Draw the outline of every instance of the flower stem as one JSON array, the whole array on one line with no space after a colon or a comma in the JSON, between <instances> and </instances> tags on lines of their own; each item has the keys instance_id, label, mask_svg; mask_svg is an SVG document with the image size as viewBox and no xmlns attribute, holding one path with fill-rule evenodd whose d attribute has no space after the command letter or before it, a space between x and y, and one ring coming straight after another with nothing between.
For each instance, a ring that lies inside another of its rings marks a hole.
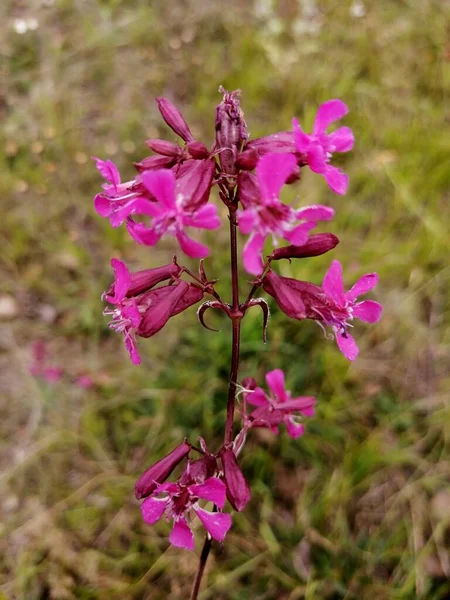
<instances>
[{"instance_id":1,"label":"flower stem","mask_svg":"<svg viewBox=\"0 0 450 600\"><path fill-rule=\"evenodd\" d=\"M232 442L233 438L233 426L238 370L239 366L240 346L240 327L243 314L240 309L239 296L238 268L237 255L237 230L236 219L237 201L233 197L231 192L229 192L229 200L230 242L231 266L232 298L230 317L232 321L232 351L230 371L226 421L224 440L224 444L228 444ZM202 578L211 547L213 541L207 536L201 553L199 565L191 593L190 600L197 600Z\"/></svg>"},{"instance_id":2,"label":"flower stem","mask_svg":"<svg viewBox=\"0 0 450 600\"><path fill-rule=\"evenodd\" d=\"M230 206L229 210L230 230L231 273L232 287L232 307L231 311L232 327L232 351L229 382L229 390L227 406L227 412L224 443L226 444L231 443L233 436L233 425L235 402L237 380L239 364L240 346L240 327L243 314L239 309L239 293L238 276L237 251L236 204Z\"/></svg>"},{"instance_id":3,"label":"flower stem","mask_svg":"<svg viewBox=\"0 0 450 600\"><path fill-rule=\"evenodd\" d=\"M211 538L207 534L202 550L198 570L195 578L191 593L190 600L197 600L203 574L205 569L208 556L211 548L212 542Z\"/></svg>"}]
</instances>

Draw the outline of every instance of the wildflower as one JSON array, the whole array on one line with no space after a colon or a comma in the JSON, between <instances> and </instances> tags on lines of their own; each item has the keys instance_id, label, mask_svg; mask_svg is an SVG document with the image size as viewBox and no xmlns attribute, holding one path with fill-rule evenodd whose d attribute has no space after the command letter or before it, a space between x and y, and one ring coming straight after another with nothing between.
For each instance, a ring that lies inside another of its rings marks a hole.
<instances>
[{"instance_id":1,"label":"wildflower","mask_svg":"<svg viewBox=\"0 0 450 600\"><path fill-rule=\"evenodd\" d=\"M193 194L198 190L189 189L183 180L176 180L174 174L169 170L158 170L142 173L142 183L157 201L146 205L145 213L153 218L149 228L128 218L127 227L132 237L139 243L151 246L155 245L165 233L176 237L184 253L194 258L203 258L209 254L208 248L202 244L188 237L185 231L185 227L194 227L206 229L215 229L221 224L217 215L217 209L213 204L204 204L204 195L209 193L208 185L201 199L202 205L198 207L190 208L189 204L193 202Z\"/></svg>"},{"instance_id":2,"label":"wildflower","mask_svg":"<svg viewBox=\"0 0 450 600\"><path fill-rule=\"evenodd\" d=\"M165 483L158 486L151 496L145 499L141 506L142 513L144 520L147 524L152 525L161 519L164 514L167 520L173 520L174 524L169 539L170 543L174 546L194 550L194 538L190 525L193 513L199 518L207 532L216 540L222 542L231 526L231 516L225 513L208 511L200 507L199 500L205 500L212 503L221 510L225 504L226 486L218 477L211 477L200 483L192 483L184 485L180 481L173 483Z\"/></svg>"},{"instance_id":3,"label":"wildflower","mask_svg":"<svg viewBox=\"0 0 450 600\"><path fill-rule=\"evenodd\" d=\"M242 173L239 178L240 190L240 197L244 210L238 211L238 220L240 231L244 234L251 234L243 250L244 267L248 272L256 275L262 271L263 263L261 256L266 238L271 235L276 245L277 235L289 241L293 246L300 246L307 242L309 231L315 227L318 220L330 220L334 214L333 209L320 205L310 206L297 210L280 202L279 198L280 190L295 168L297 161L295 155L288 153L279 153L275 154L267 154L259 160L256 170L256 177L247 173Z\"/></svg>"},{"instance_id":4,"label":"wildflower","mask_svg":"<svg viewBox=\"0 0 450 600\"><path fill-rule=\"evenodd\" d=\"M378 302L371 300L357 302L357 297L371 290L378 282L378 275L374 273L367 274L360 278L348 292L344 293L342 278L342 267L339 261L334 260L325 276L321 287L311 283L279 276L272 271L264 278L263 285L265 291L274 297L280 307L287 315L297 319L311 318L332 328L338 347L347 359L354 361L359 353L354 337L347 330L352 326L349 322L355 318L370 323L376 323L381 317L382 307Z\"/></svg>"},{"instance_id":5,"label":"wildflower","mask_svg":"<svg viewBox=\"0 0 450 600\"><path fill-rule=\"evenodd\" d=\"M304 425L300 420L300 416L294 413L309 417L314 415L314 406L317 398L309 396L292 398L290 392L285 389L285 380L283 371L276 369L266 374L266 382L272 394L268 396L261 387L257 387L253 390L248 390L245 394L246 402L257 407L247 418L249 427L269 427L274 433L278 433L280 424L284 422L289 436L295 439L301 436L304 432Z\"/></svg>"},{"instance_id":6,"label":"wildflower","mask_svg":"<svg viewBox=\"0 0 450 600\"><path fill-rule=\"evenodd\" d=\"M288 259L295 258L306 258L321 255L331 250L339 243L339 239L334 234L328 233L321 233L310 236L303 246L296 246L292 245L278 248L273 251L271 256L272 260Z\"/></svg>"},{"instance_id":7,"label":"wildflower","mask_svg":"<svg viewBox=\"0 0 450 600\"><path fill-rule=\"evenodd\" d=\"M203 296L203 291L195 285L179 280L173 285L168 285L153 289L147 288L173 276L180 267L174 264L135 273L130 273L125 264L117 259L112 259L111 263L115 272L115 282L108 292L103 297L114 307L105 309L104 314L113 316L109 325L110 329L125 334L125 344L133 364L140 364L140 359L136 344L136 335L146 338L151 337L163 327L169 318L183 311L200 300ZM148 287L143 289L143 283L146 279ZM131 294L134 287L134 295Z\"/></svg>"},{"instance_id":8,"label":"wildflower","mask_svg":"<svg viewBox=\"0 0 450 600\"><path fill-rule=\"evenodd\" d=\"M354 142L353 134L350 128L342 127L330 134L325 133L330 124L346 115L348 111L347 107L341 100L333 99L323 104L319 107L313 128L312 134L306 134L302 129L297 119L293 118L293 126L296 150L300 155L303 161L315 172L323 175L331 189L338 194L345 194L348 187L348 176L339 169L329 164L333 152L346 152L352 149Z\"/></svg>"}]
</instances>

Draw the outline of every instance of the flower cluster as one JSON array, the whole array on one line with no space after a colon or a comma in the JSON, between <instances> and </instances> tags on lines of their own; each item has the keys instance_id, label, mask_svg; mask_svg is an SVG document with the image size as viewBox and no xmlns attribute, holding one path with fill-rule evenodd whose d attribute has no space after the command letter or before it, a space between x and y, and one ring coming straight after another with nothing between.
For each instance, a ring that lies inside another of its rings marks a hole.
<instances>
[{"instance_id":1,"label":"flower cluster","mask_svg":"<svg viewBox=\"0 0 450 600\"><path fill-rule=\"evenodd\" d=\"M298 320L310 319L331 330L339 348L348 360L355 360L359 350L350 330L355 319L374 324L381 316L381 305L373 300L357 299L372 290L379 280L376 273L363 275L348 292L344 291L342 265L334 259L321 285L278 275L272 267L280 260L304 259L324 254L336 247L339 239L331 232L312 233L317 226L334 218L334 209L325 205L300 206L283 201L283 188L299 181L305 168L322 175L331 190L341 196L347 192L349 180L345 173L332 164L334 154L351 151L354 141L352 131L345 126L328 133L331 124L347 115L348 109L342 101L335 99L320 105L311 134L305 133L295 117L291 129L251 140L241 107L239 91L227 92L221 88L223 99L216 109L215 138L210 147L195 139L181 112L167 98L158 98L157 102L162 118L179 140L150 139L146 142L153 154L135 163L137 175L124 183L115 164L111 160L93 159L104 180L103 189L94 199L95 210L115 227L125 225L132 238L141 245L154 246L166 236L175 237L182 252L190 258L203 259L209 255L209 248L191 230L216 230L221 224L219 208L209 200L214 187L229 219L232 274L232 302L224 302L215 287L218 280L207 278L202 259L196 274L175 259L169 264L133 272L119 259L113 258L114 281L102 298L109 304L103 313L111 316L110 329L122 333L133 364L140 364L136 337L148 338L160 331L169 319L210 296L198 309L198 318L205 327L204 316L207 309L218 308L233 321L233 345L224 442L217 452L210 452L201 437L199 449L186 440L144 472L137 482L135 491L145 523L152 525L164 517L173 524L169 539L174 546L194 549L193 521L197 518L212 539L222 542L231 526L231 515L226 509L226 500L234 511L242 511L251 499L250 488L238 464L238 457L250 432L256 428L266 428L276 434L284 427L291 438L299 438L305 431L304 419L313 416L316 398L312 396L294 396L286 389L284 372L277 368L266 374L267 392L250 376L238 383L240 324L247 311L258 305L263 311L264 342L269 312L266 300L253 296L262 288L288 317ZM237 229L246 237L242 254L243 267L253 277L252 286L245 301L239 299L237 260ZM240 398L241 430L233 436L235 402ZM167 480L178 467L181 474L173 481ZM263 256L270 241L273 246L269 255ZM200 453L200 457L192 458L192 452Z\"/></svg>"}]
</instances>

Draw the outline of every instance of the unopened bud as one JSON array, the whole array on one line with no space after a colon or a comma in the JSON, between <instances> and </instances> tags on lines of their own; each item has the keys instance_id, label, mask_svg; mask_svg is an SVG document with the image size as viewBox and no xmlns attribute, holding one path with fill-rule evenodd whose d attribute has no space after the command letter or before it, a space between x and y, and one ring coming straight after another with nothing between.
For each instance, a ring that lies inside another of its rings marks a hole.
<instances>
[{"instance_id":1,"label":"unopened bud","mask_svg":"<svg viewBox=\"0 0 450 600\"><path fill-rule=\"evenodd\" d=\"M194 138L190 130L181 113L174 104L165 98L161 97L156 99L159 110L165 122L174 132L186 142L190 142L194 140Z\"/></svg>"},{"instance_id":2,"label":"unopened bud","mask_svg":"<svg viewBox=\"0 0 450 600\"><path fill-rule=\"evenodd\" d=\"M331 250L339 243L339 239L334 234L328 233L322 233L318 234L310 235L307 241L304 245L298 246L291 245L275 249L270 257L274 260L297 258L307 258L321 255Z\"/></svg>"},{"instance_id":3,"label":"unopened bud","mask_svg":"<svg viewBox=\"0 0 450 600\"><path fill-rule=\"evenodd\" d=\"M192 141L185 145L190 155L195 159L203 159L208 158L209 154L208 148L202 143L198 141Z\"/></svg>"},{"instance_id":4,"label":"unopened bud","mask_svg":"<svg viewBox=\"0 0 450 600\"><path fill-rule=\"evenodd\" d=\"M217 106L216 113L216 145L219 152L219 158L223 173L233 176L236 172L235 162L238 154L243 144L248 138L247 128L240 105L239 99L240 91L236 90L229 93L221 87L219 89L223 94L223 101Z\"/></svg>"},{"instance_id":5,"label":"unopened bud","mask_svg":"<svg viewBox=\"0 0 450 600\"><path fill-rule=\"evenodd\" d=\"M165 140L157 139L150 139L146 141L146 145L152 150L157 153L161 155L173 157L176 157L182 154L182 150L177 144Z\"/></svg>"},{"instance_id":6,"label":"unopened bud","mask_svg":"<svg viewBox=\"0 0 450 600\"><path fill-rule=\"evenodd\" d=\"M224 448L221 452L221 457L224 475L224 480L227 488L226 492L228 500L235 510L240 511L244 510L251 497L251 490L238 464L234 452L229 448Z\"/></svg>"},{"instance_id":7,"label":"unopened bud","mask_svg":"<svg viewBox=\"0 0 450 600\"><path fill-rule=\"evenodd\" d=\"M170 475L174 469L189 453L191 449L191 445L185 440L167 455L154 464L140 476L135 485L135 495L137 499L145 498L151 494L156 489L157 485L164 482Z\"/></svg>"},{"instance_id":8,"label":"unopened bud","mask_svg":"<svg viewBox=\"0 0 450 600\"><path fill-rule=\"evenodd\" d=\"M173 166L176 161L174 157L166 156L151 156L145 158L139 162L135 162L134 165L140 174L146 171L156 170L164 168L169 168Z\"/></svg>"},{"instance_id":9,"label":"unopened bud","mask_svg":"<svg viewBox=\"0 0 450 600\"><path fill-rule=\"evenodd\" d=\"M253 149L249 149L239 154L236 160L236 165L239 169L246 170L252 170L255 168L259 158L257 151Z\"/></svg>"}]
</instances>

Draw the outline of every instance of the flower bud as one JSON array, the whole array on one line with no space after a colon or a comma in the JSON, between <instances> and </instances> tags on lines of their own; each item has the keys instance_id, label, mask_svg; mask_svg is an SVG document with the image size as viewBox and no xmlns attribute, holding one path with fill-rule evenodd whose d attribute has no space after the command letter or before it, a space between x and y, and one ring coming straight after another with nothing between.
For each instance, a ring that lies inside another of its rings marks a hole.
<instances>
[{"instance_id":1,"label":"flower bud","mask_svg":"<svg viewBox=\"0 0 450 600\"><path fill-rule=\"evenodd\" d=\"M259 158L257 151L253 149L249 149L239 154L236 160L236 164L237 168L244 170L252 170L255 168Z\"/></svg>"},{"instance_id":2,"label":"flower bud","mask_svg":"<svg viewBox=\"0 0 450 600\"><path fill-rule=\"evenodd\" d=\"M190 155L196 160L200 159L204 159L208 158L209 154L208 148L202 143L198 141L194 141L187 144L186 143L186 147Z\"/></svg>"},{"instance_id":3,"label":"flower bud","mask_svg":"<svg viewBox=\"0 0 450 600\"><path fill-rule=\"evenodd\" d=\"M246 145L246 151L251 150L255 150L260 157L268 153L282 152L295 153L296 151L294 136L293 131L285 131L269 135L249 141Z\"/></svg>"},{"instance_id":4,"label":"flower bud","mask_svg":"<svg viewBox=\"0 0 450 600\"><path fill-rule=\"evenodd\" d=\"M224 480L227 488L226 493L228 500L235 510L240 511L244 510L251 497L251 493L250 488L238 464L234 452L229 448L224 448L221 452L221 457L224 475Z\"/></svg>"},{"instance_id":5,"label":"flower bud","mask_svg":"<svg viewBox=\"0 0 450 600\"><path fill-rule=\"evenodd\" d=\"M223 101L217 106L216 113L216 145L219 152L219 158L223 173L234 175L236 171L235 161L242 146L248 137L247 129L238 97L240 93L239 89L229 93L220 86L219 91L223 93Z\"/></svg>"},{"instance_id":6,"label":"flower bud","mask_svg":"<svg viewBox=\"0 0 450 600\"><path fill-rule=\"evenodd\" d=\"M161 155L172 157L176 157L182 155L182 150L177 144L165 140L157 139L150 139L146 141L146 145L152 150L157 153Z\"/></svg>"},{"instance_id":7,"label":"flower bud","mask_svg":"<svg viewBox=\"0 0 450 600\"><path fill-rule=\"evenodd\" d=\"M322 255L323 254L331 250L339 243L339 239L334 234L328 233L322 233L318 234L310 235L307 242L301 246L297 246L291 245L275 249L270 257L274 260L297 258L304 258Z\"/></svg>"},{"instance_id":8,"label":"flower bud","mask_svg":"<svg viewBox=\"0 0 450 600\"><path fill-rule=\"evenodd\" d=\"M167 455L154 464L140 476L135 485L135 495L137 499L145 498L151 494L156 489L157 485L164 482L170 475L174 469L189 453L191 449L191 445L185 440Z\"/></svg>"},{"instance_id":9,"label":"flower bud","mask_svg":"<svg viewBox=\"0 0 450 600\"><path fill-rule=\"evenodd\" d=\"M194 140L194 138L180 111L168 99L161 97L155 99L157 100L159 110L165 122L174 132L186 142L190 142Z\"/></svg>"},{"instance_id":10,"label":"flower bud","mask_svg":"<svg viewBox=\"0 0 450 600\"><path fill-rule=\"evenodd\" d=\"M185 161L176 175L177 179L177 189L183 194L184 200L184 209L192 211L197 210L208 201L212 184L216 164L214 159L197 160L191 159Z\"/></svg>"},{"instance_id":11,"label":"flower bud","mask_svg":"<svg viewBox=\"0 0 450 600\"><path fill-rule=\"evenodd\" d=\"M151 269L147 269L132 273L129 273L129 285L124 297L130 298L149 290L159 283L177 276L181 273L181 267L174 263L170 263L170 264ZM117 282L115 281L104 295L104 299L109 302L113 301Z\"/></svg>"},{"instance_id":12,"label":"flower bud","mask_svg":"<svg viewBox=\"0 0 450 600\"><path fill-rule=\"evenodd\" d=\"M203 290L196 285L188 282L189 287L185 293L179 300L176 304L172 312L171 317L182 312L191 306L197 303L202 299L204 294Z\"/></svg>"},{"instance_id":13,"label":"flower bud","mask_svg":"<svg viewBox=\"0 0 450 600\"><path fill-rule=\"evenodd\" d=\"M176 162L174 158L169 156L151 156L145 158L139 162L133 163L139 173L147 171L156 170L163 168L171 168Z\"/></svg>"}]
</instances>

